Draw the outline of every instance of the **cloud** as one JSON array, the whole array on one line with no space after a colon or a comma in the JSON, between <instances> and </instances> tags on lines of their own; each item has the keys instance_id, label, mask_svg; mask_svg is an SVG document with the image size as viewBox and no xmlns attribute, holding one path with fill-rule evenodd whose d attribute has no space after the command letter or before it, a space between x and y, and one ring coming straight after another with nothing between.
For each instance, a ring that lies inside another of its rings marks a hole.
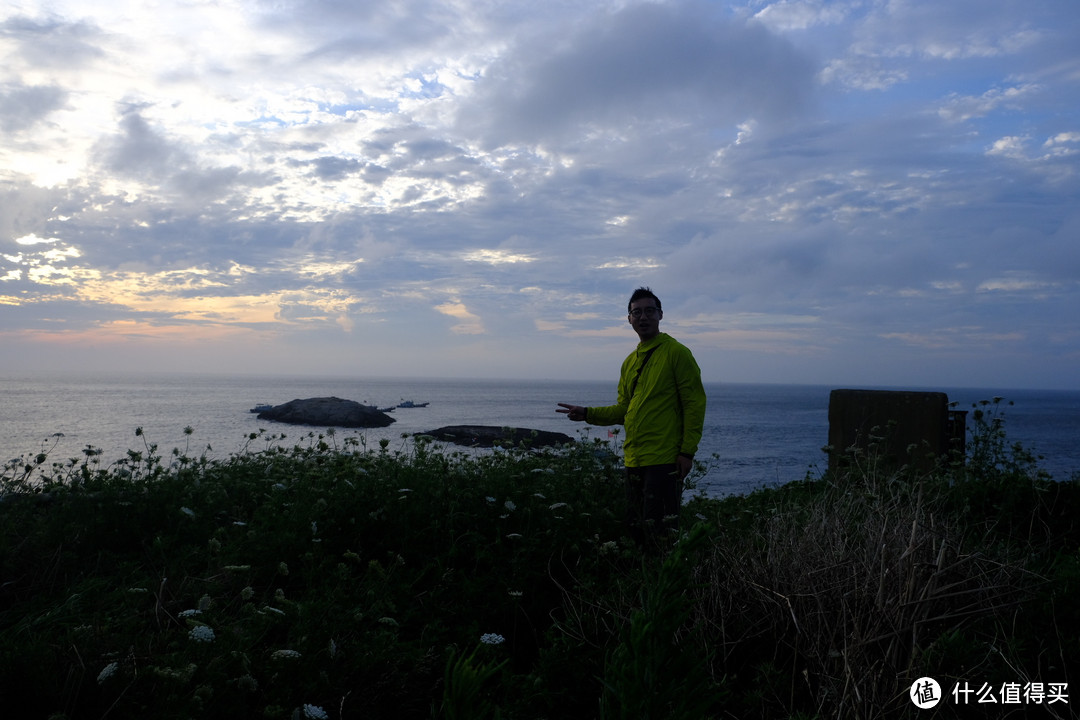
<instances>
[{"instance_id":1,"label":"cloud","mask_svg":"<svg viewBox=\"0 0 1080 720\"><path fill-rule=\"evenodd\" d=\"M101 30L92 22L85 20L68 21L56 16L37 18L15 12L0 20L0 38L14 45L16 50L8 56L16 67L25 66L57 70L87 65L104 58L105 54L99 44L104 39Z\"/></svg>"},{"instance_id":2,"label":"cloud","mask_svg":"<svg viewBox=\"0 0 1080 720\"><path fill-rule=\"evenodd\" d=\"M808 96L813 70L810 59L760 25L723 19L705 5L695 2L675 4L632 4L611 13L599 13L567 35L535 34L498 59L477 83L476 94L462 110L460 126L482 129L485 144L551 143L563 138L583 138L607 132L620 133L659 126L733 122L756 116L785 117L798 109Z\"/></svg>"},{"instance_id":3,"label":"cloud","mask_svg":"<svg viewBox=\"0 0 1080 720\"><path fill-rule=\"evenodd\" d=\"M835 25L844 21L859 10L860 3L854 2L814 0L807 1L793 0L784 0L767 5L753 16L756 20L775 30L788 32L798 30L804 30L821 25Z\"/></svg>"},{"instance_id":4,"label":"cloud","mask_svg":"<svg viewBox=\"0 0 1080 720\"><path fill-rule=\"evenodd\" d=\"M987 279L980 283L976 288L976 292L995 292L1018 293L1029 295L1033 292L1040 294L1053 288L1053 284L1040 280L1025 277L1019 272L1010 277L1003 277Z\"/></svg>"},{"instance_id":5,"label":"cloud","mask_svg":"<svg viewBox=\"0 0 1080 720\"><path fill-rule=\"evenodd\" d=\"M940 367L961 365L986 378L1052 369L1056 385L1078 384L1075 307L1079 299L1080 68L1075 50L1080 14L1061 0L935 3L783 0L733 4L662 0L508 5L458 2L108 5L57 0L46 10L25 4L0 9L0 277L1 330L17 336L19 352L5 355L33 368L36 350L59 338L77 348L98 328L102 364L112 341L124 347L116 362L139 356L172 365L221 350L246 369L256 342L266 363L305 372L303 346L349 369L362 351L367 373L608 376L635 339L625 320L626 297L638 285L651 285L664 299L666 328L691 344L710 379L826 382L858 376L889 384L939 379Z\"/></svg>"},{"instance_id":6,"label":"cloud","mask_svg":"<svg viewBox=\"0 0 1080 720\"><path fill-rule=\"evenodd\" d=\"M362 170L365 166L359 160L351 158L329 157L320 157L310 162L313 167L312 174L322 180L338 180Z\"/></svg>"},{"instance_id":7,"label":"cloud","mask_svg":"<svg viewBox=\"0 0 1080 720\"><path fill-rule=\"evenodd\" d=\"M478 335L486 333L481 319L466 308L465 304L458 301L450 301L434 307L438 312L460 321L450 328L453 333L467 335Z\"/></svg>"},{"instance_id":8,"label":"cloud","mask_svg":"<svg viewBox=\"0 0 1080 720\"><path fill-rule=\"evenodd\" d=\"M1058 0L1033 0L1020 11L1017 3L989 5L978 0L956 0L949 3L893 2L872 6L839 6L847 10L846 21L837 32L848 33L849 39L826 65L821 79L855 90L886 90L896 85L913 83L940 71L942 64L973 64L977 61L1003 66L1012 61L1014 73L1033 51L1054 41L1063 28L1054 26L1061 14ZM813 3L790 3L796 8L813 8ZM953 72L964 74L968 67L961 67ZM830 19L838 17L834 7ZM804 9L800 15L814 15Z\"/></svg>"},{"instance_id":9,"label":"cloud","mask_svg":"<svg viewBox=\"0 0 1080 720\"><path fill-rule=\"evenodd\" d=\"M1026 155L1025 148L1028 143L1028 139L1022 137L1010 136L997 139L987 151L987 155L994 155L1017 159L1025 159Z\"/></svg>"},{"instance_id":10,"label":"cloud","mask_svg":"<svg viewBox=\"0 0 1080 720\"><path fill-rule=\"evenodd\" d=\"M49 243L55 243L60 240L57 238L43 238L39 237L35 234L32 233L22 237L15 238L14 242L19 245L35 245Z\"/></svg>"},{"instance_id":11,"label":"cloud","mask_svg":"<svg viewBox=\"0 0 1080 720\"><path fill-rule=\"evenodd\" d=\"M1019 21L1011 2L990 7L977 0L957 0L947 3L894 2L884 6L884 12L870 14L858 25L859 37L855 47L864 53L886 57L915 57L933 60L953 61L995 58L1017 54L1038 44L1044 34L1025 21ZM1057 1L1041 2L1035 1L1026 6L1025 18L1032 18L1054 12Z\"/></svg>"},{"instance_id":12,"label":"cloud","mask_svg":"<svg viewBox=\"0 0 1080 720\"><path fill-rule=\"evenodd\" d=\"M482 250L471 251L465 254L464 259L471 262L478 262L493 265L528 263L533 262L536 258L527 254L521 254L503 250L499 250L481 249Z\"/></svg>"},{"instance_id":13,"label":"cloud","mask_svg":"<svg viewBox=\"0 0 1080 720\"><path fill-rule=\"evenodd\" d=\"M1054 148L1062 146L1067 146L1070 152L1074 152L1078 144L1080 144L1080 132L1062 132L1050 138L1044 143L1044 147L1049 148Z\"/></svg>"},{"instance_id":14,"label":"cloud","mask_svg":"<svg viewBox=\"0 0 1080 720\"><path fill-rule=\"evenodd\" d=\"M993 88L977 97L961 97L954 94L939 111L940 115L946 120L955 121L963 121L983 117L1001 108L1016 110L1021 108L1030 95L1040 92L1041 88L1037 84L1029 83L1024 85L1005 88Z\"/></svg>"},{"instance_id":15,"label":"cloud","mask_svg":"<svg viewBox=\"0 0 1080 720\"><path fill-rule=\"evenodd\" d=\"M171 143L159 132L152 128L136 109L129 109L123 113L121 121L121 133L105 143L102 149L108 170L126 176L138 178L158 178L173 172L178 168L190 164L190 159L182 149Z\"/></svg>"},{"instance_id":16,"label":"cloud","mask_svg":"<svg viewBox=\"0 0 1080 720\"><path fill-rule=\"evenodd\" d=\"M0 130L10 133L22 131L32 127L58 108L62 107L67 98L67 91L55 86L37 85L39 86L23 86L5 89L0 87Z\"/></svg>"}]
</instances>

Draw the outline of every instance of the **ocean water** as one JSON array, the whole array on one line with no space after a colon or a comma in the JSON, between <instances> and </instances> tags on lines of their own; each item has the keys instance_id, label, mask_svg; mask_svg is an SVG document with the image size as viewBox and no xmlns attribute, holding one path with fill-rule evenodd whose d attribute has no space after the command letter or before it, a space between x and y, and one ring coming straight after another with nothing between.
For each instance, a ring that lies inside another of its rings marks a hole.
<instances>
[{"instance_id":1,"label":"ocean water","mask_svg":"<svg viewBox=\"0 0 1080 720\"><path fill-rule=\"evenodd\" d=\"M573 423L554 411L558 402L601 406L615 402L615 382L325 378L148 374L140 376L99 375L76 378L0 377L0 458L8 459L35 454L48 447L54 460L80 456L87 445L102 449L103 464L124 457L128 449L143 450L143 441L155 443L163 455L176 448L188 454L223 458L244 448L251 432L285 433L288 445L310 432L325 430L261 421L248 410L259 403L278 404L297 398L335 396L384 407L406 400L431 403L425 408L394 410L395 424L383 429L336 430L336 437L358 436L373 449L381 438L391 440L391 450L408 445L403 436L457 424L509 426L559 431L574 437L608 438L608 429ZM704 434L698 457L709 465L699 487L714 496L748 492L760 486L791 482L822 471L828 463L822 449L828 438L829 386L707 383L709 401ZM1080 470L1080 392L982 389L910 388L946 392L959 409L969 410L972 404L998 396L1014 404L1003 406L1007 437L1044 456L1041 466L1061 480ZM254 450L265 446L261 441L249 445Z\"/></svg>"}]
</instances>

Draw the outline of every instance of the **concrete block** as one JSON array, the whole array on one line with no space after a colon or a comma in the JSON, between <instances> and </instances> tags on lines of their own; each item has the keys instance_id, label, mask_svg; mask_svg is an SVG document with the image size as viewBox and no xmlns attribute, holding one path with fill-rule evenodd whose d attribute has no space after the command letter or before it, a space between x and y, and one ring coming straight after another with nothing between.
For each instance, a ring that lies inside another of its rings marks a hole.
<instances>
[{"instance_id":1,"label":"concrete block","mask_svg":"<svg viewBox=\"0 0 1080 720\"><path fill-rule=\"evenodd\" d=\"M942 392L897 391L838 389L830 393L829 418L830 471L850 461L849 447L865 450L874 443L881 460L896 467L907 465L922 471L932 470L936 462L948 460L950 448L957 447L953 438L957 430L957 413L950 413L948 397ZM964 430L960 429L960 440L962 444ZM963 426L963 414L958 420Z\"/></svg>"}]
</instances>

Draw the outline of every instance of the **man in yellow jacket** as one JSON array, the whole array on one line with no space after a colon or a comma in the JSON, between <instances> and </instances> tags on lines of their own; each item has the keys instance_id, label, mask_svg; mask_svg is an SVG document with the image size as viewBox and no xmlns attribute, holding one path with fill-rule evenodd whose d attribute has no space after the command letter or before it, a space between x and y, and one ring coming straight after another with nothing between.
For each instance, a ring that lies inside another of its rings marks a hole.
<instances>
[{"instance_id":1,"label":"man in yellow jacket","mask_svg":"<svg viewBox=\"0 0 1080 720\"><path fill-rule=\"evenodd\" d=\"M628 522L632 532L640 541L650 536L657 541L666 531L677 530L683 480L691 470L703 429L706 401L699 368L690 350L659 329L663 314L660 300L649 288L643 287L633 292L628 305L628 319L639 338L639 344L622 364L616 405L601 407L584 407L560 402L557 411L566 414L570 420L603 426L621 424L625 427L624 456L627 476Z\"/></svg>"}]
</instances>

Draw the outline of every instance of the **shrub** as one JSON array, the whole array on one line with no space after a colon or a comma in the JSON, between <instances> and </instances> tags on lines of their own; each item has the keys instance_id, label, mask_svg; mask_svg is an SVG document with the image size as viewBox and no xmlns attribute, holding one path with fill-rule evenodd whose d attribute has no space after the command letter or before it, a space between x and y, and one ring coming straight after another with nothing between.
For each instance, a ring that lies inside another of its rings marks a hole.
<instances>
[{"instance_id":1,"label":"shrub","mask_svg":"<svg viewBox=\"0 0 1080 720\"><path fill-rule=\"evenodd\" d=\"M47 450L0 469L0 697L30 718L391 718L511 717L516 718L907 717L911 682L927 674L943 681L1065 681L1067 668L1080 666L1080 611L1073 599L1080 579L1080 484L1051 482L1024 449L1006 442L995 402L975 416L969 461L921 475L866 459L844 471L738 497L692 499L683 510L684 537L665 553L643 555L622 531L622 477L616 456L598 440L536 453L525 445L481 454L456 453L417 437L394 452L315 433L288 447L281 438L252 435L250 449L219 462L175 452L166 460L144 436L142 449L108 468L92 447L82 457L53 463Z\"/></svg>"}]
</instances>

